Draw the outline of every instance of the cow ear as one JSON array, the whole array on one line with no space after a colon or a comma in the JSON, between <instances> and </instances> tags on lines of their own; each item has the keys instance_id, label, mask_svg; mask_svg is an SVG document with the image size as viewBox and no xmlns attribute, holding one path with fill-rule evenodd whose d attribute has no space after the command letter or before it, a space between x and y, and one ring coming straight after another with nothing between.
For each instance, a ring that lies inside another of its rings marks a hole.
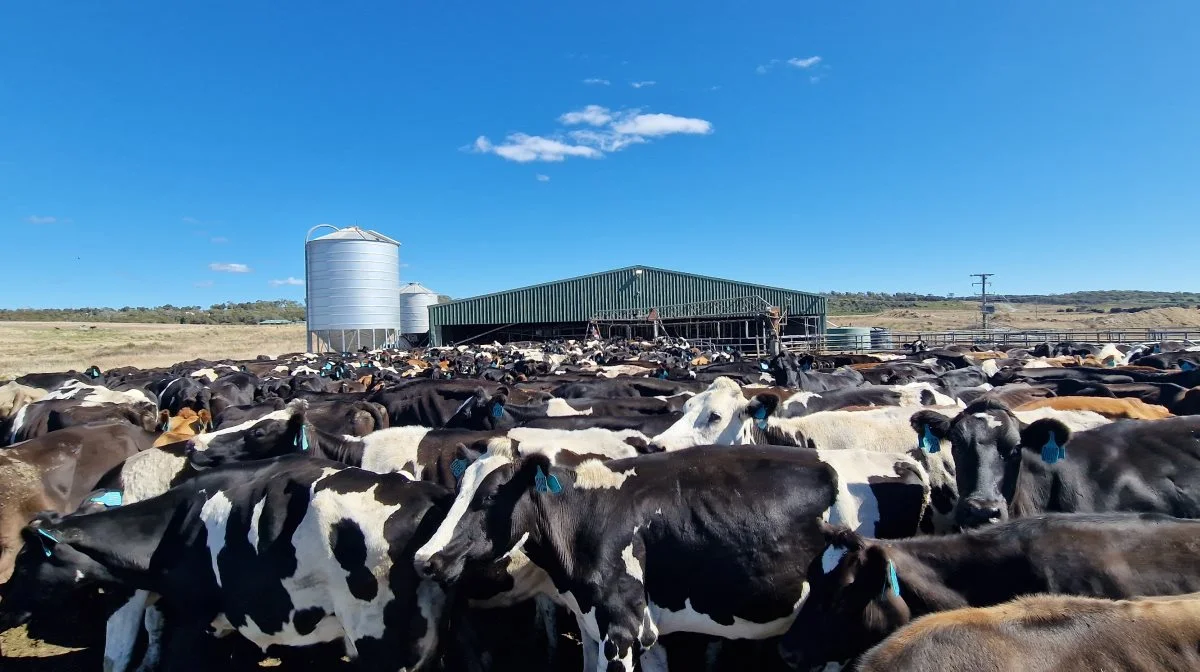
<instances>
[{"instance_id":1,"label":"cow ear","mask_svg":"<svg viewBox=\"0 0 1200 672\"><path fill-rule=\"evenodd\" d=\"M167 410L162 410L158 416L158 430L165 432L169 430L170 412Z\"/></svg>"},{"instance_id":2,"label":"cow ear","mask_svg":"<svg viewBox=\"0 0 1200 672\"><path fill-rule=\"evenodd\" d=\"M910 419L910 423L918 437L918 445L924 453L937 453L940 449L940 441L949 437L951 420L943 415L933 411L923 410L914 414Z\"/></svg>"},{"instance_id":3,"label":"cow ear","mask_svg":"<svg viewBox=\"0 0 1200 672\"><path fill-rule=\"evenodd\" d=\"M857 598L870 601L889 594L898 595L900 589L893 562L882 547L877 544L873 544L866 547L860 564L854 580L854 592Z\"/></svg>"},{"instance_id":4,"label":"cow ear","mask_svg":"<svg viewBox=\"0 0 1200 672\"><path fill-rule=\"evenodd\" d=\"M780 406L781 400L778 395L771 393L760 393L751 399L746 408L745 414L749 417L754 418L761 428L765 426L767 418L774 414Z\"/></svg>"},{"instance_id":5,"label":"cow ear","mask_svg":"<svg viewBox=\"0 0 1200 672\"><path fill-rule=\"evenodd\" d=\"M510 483L523 490L534 489L538 484L538 475L540 474L544 477L550 473L551 463L547 456L540 454L532 454L523 458Z\"/></svg>"},{"instance_id":6,"label":"cow ear","mask_svg":"<svg viewBox=\"0 0 1200 672\"><path fill-rule=\"evenodd\" d=\"M1066 458L1066 445L1070 438L1072 433L1069 427L1057 419L1045 418L1034 422L1022 428L1021 435L1021 445L1026 448L1040 453L1044 462L1054 464L1061 460Z\"/></svg>"}]
</instances>

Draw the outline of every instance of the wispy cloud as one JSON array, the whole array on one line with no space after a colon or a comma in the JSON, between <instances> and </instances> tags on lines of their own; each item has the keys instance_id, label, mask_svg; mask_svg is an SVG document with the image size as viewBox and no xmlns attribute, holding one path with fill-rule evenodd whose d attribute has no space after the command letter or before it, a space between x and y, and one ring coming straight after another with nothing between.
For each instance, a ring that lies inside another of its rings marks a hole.
<instances>
[{"instance_id":1,"label":"wispy cloud","mask_svg":"<svg viewBox=\"0 0 1200 672\"><path fill-rule=\"evenodd\" d=\"M549 182L551 178L547 175L543 174L537 174L535 177L537 181L542 182Z\"/></svg>"},{"instance_id":2,"label":"wispy cloud","mask_svg":"<svg viewBox=\"0 0 1200 672\"><path fill-rule=\"evenodd\" d=\"M650 139L675 134L705 135L714 131L710 121L661 113L643 113L638 109L614 110L598 105L589 105L582 109L564 113L557 120L565 127L586 125L592 127L572 130L561 129L550 137L529 135L522 133L509 134L503 144L494 144L485 136L478 137L474 143L465 149L477 153L491 153L512 161L524 163L534 161L559 162L571 157L600 158L609 153L619 151L631 145L648 143Z\"/></svg>"},{"instance_id":3,"label":"wispy cloud","mask_svg":"<svg viewBox=\"0 0 1200 672\"><path fill-rule=\"evenodd\" d=\"M790 58L787 62L790 66L801 69L809 69L821 63L823 59L819 56L809 56L811 57L799 58Z\"/></svg>"},{"instance_id":4,"label":"wispy cloud","mask_svg":"<svg viewBox=\"0 0 1200 672\"><path fill-rule=\"evenodd\" d=\"M198 219L189 216L181 217L181 221L186 224L193 225L198 225L201 223Z\"/></svg>"},{"instance_id":5,"label":"wispy cloud","mask_svg":"<svg viewBox=\"0 0 1200 672\"><path fill-rule=\"evenodd\" d=\"M305 280L293 277L289 277L285 279L273 279L268 282L272 286L303 286Z\"/></svg>"},{"instance_id":6,"label":"wispy cloud","mask_svg":"<svg viewBox=\"0 0 1200 672\"><path fill-rule=\"evenodd\" d=\"M229 242L228 238L221 236L211 238L210 242L214 244L225 244Z\"/></svg>"},{"instance_id":7,"label":"wispy cloud","mask_svg":"<svg viewBox=\"0 0 1200 672\"><path fill-rule=\"evenodd\" d=\"M38 225L45 225L57 223L59 221L57 217L51 216L45 216L31 215L26 220L28 223Z\"/></svg>"},{"instance_id":8,"label":"wispy cloud","mask_svg":"<svg viewBox=\"0 0 1200 672\"><path fill-rule=\"evenodd\" d=\"M608 86L612 83L609 80L601 78L587 78L582 80L584 84L589 85L597 85Z\"/></svg>"},{"instance_id":9,"label":"wispy cloud","mask_svg":"<svg viewBox=\"0 0 1200 672\"><path fill-rule=\"evenodd\" d=\"M591 147L569 144L555 139L538 136L532 136L522 133L515 133L507 136L502 144L496 146L485 136L478 137L473 145L473 151L480 153L493 153L505 159L521 163L534 161L561 162L567 157L598 158L602 156L601 152Z\"/></svg>"},{"instance_id":10,"label":"wispy cloud","mask_svg":"<svg viewBox=\"0 0 1200 672\"><path fill-rule=\"evenodd\" d=\"M656 85L656 81L652 80L643 81L631 82L630 86L636 89L639 89Z\"/></svg>"},{"instance_id":11,"label":"wispy cloud","mask_svg":"<svg viewBox=\"0 0 1200 672\"><path fill-rule=\"evenodd\" d=\"M210 270L217 272L236 273L247 273L251 272L251 268L248 265L239 263L211 263L209 266Z\"/></svg>"},{"instance_id":12,"label":"wispy cloud","mask_svg":"<svg viewBox=\"0 0 1200 672\"><path fill-rule=\"evenodd\" d=\"M770 69L780 62L779 59L771 59L768 63L757 66L755 70L757 74L761 75L765 75Z\"/></svg>"},{"instance_id":13,"label":"wispy cloud","mask_svg":"<svg viewBox=\"0 0 1200 672\"><path fill-rule=\"evenodd\" d=\"M721 89L721 85L712 85L708 90L713 92L717 91Z\"/></svg>"},{"instance_id":14,"label":"wispy cloud","mask_svg":"<svg viewBox=\"0 0 1200 672\"><path fill-rule=\"evenodd\" d=\"M599 105L588 105L584 109L570 112L564 114L559 117L558 121L565 125L577 125L581 123L585 123L594 126L602 126L607 124L612 121L612 115L608 109Z\"/></svg>"},{"instance_id":15,"label":"wispy cloud","mask_svg":"<svg viewBox=\"0 0 1200 672\"><path fill-rule=\"evenodd\" d=\"M214 284L214 282L210 280L203 281L198 281L193 283L193 287L202 288L212 287Z\"/></svg>"}]
</instances>

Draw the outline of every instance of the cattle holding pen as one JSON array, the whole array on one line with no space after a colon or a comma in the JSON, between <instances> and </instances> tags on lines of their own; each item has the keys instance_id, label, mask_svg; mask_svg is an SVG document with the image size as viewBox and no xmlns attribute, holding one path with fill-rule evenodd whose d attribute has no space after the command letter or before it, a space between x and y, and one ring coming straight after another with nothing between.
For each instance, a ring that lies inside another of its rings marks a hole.
<instances>
[{"instance_id":1,"label":"cattle holding pen","mask_svg":"<svg viewBox=\"0 0 1200 672\"><path fill-rule=\"evenodd\" d=\"M1200 347L1186 340L1132 344L1049 342L1026 347L910 344L895 352L745 354L731 346L664 338L532 342L183 362L164 369L117 368L31 374L0 382L0 632L24 626L35 640L95 642L87 669L126 672L259 668L490 671L979 670L1200 670ZM17 661L0 649L0 669Z\"/></svg>"}]
</instances>

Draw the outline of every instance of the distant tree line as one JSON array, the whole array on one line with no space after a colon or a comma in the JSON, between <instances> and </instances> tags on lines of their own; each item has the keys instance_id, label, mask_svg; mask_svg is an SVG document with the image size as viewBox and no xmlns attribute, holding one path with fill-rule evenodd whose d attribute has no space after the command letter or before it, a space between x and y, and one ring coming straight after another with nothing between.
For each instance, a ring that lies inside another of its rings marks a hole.
<instances>
[{"instance_id":1,"label":"distant tree line","mask_svg":"<svg viewBox=\"0 0 1200 672\"><path fill-rule=\"evenodd\" d=\"M54 309L0 309L0 321L46 321L199 324L236 324L249 325L268 320L278 320L300 322L305 321L305 308L303 304L292 300L275 300L277 301L233 302L215 304L205 308L198 306L175 306L170 304L154 307L88 308Z\"/></svg>"}]
</instances>

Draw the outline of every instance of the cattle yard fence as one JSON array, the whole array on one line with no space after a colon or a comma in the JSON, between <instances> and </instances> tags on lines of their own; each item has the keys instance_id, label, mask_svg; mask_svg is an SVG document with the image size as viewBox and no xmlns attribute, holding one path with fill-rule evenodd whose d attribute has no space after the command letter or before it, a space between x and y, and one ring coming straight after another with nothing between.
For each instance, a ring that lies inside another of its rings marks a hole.
<instances>
[{"instance_id":1,"label":"cattle yard fence","mask_svg":"<svg viewBox=\"0 0 1200 672\"><path fill-rule=\"evenodd\" d=\"M869 335L827 334L812 336L785 336L780 340L783 347L792 352L823 352L827 353L846 352L892 352L905 350L905 345L920 340L930 349L955 345L1009 348L1031 348L1044 343L1079 342L1099 344L1113 343L1130 344L1165 341L1200 342L1200 329L1183 329L1163 328L1159 329L1059 330L1000 331L969 330L932 332L928 331L900 331L878 330Z\"/></svg>"}]
</instances>

